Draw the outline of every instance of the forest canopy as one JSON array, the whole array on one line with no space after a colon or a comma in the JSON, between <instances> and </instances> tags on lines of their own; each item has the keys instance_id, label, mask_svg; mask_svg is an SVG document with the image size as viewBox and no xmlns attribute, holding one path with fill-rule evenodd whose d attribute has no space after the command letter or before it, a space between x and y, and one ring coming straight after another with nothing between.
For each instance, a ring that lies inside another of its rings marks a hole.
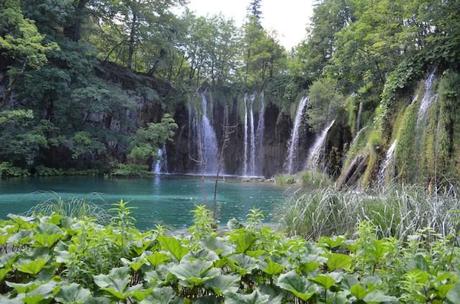
<instances>
[{"instance_id":1,"label":"forest canopy","mask_svg":"<svg viewBox=\"0 0 460 304\"><path fill-rule=\"evenodd\" d=\"M306 38L292 50L285 50L275 35L262 26L261 0L248 1L247 17L242 27L222 15L202 17L189 10L184 0L4 0L0 5L0 136L4 144L0 148L0 161L30 170L38 166L106 170L132 159L132 137L144 130L149 130L151 122L161 124L164 113L174 115L178 104L182 103L201 86L208 86L237 92L264 91L281 110L289 115L299 96L309 93L311 102L308 111L311 129L317 131L340 112L344 124L355 134L358 127L379 119L382 144L387 140L397 95L405 88L410 88L436 65L439 72L450 70L455 74L458 70L460 46L460 3L455 0L381 0L323 0L315 3L313 16L306 29ZM169 136L149 147L154 151L173 136ZM147 152L153 157L143 158L150 165L156 152ZM359 108L362 116L363 121L356 122ZM140 112L152 113L145 118Z\"/></svg>"}]
</instances>

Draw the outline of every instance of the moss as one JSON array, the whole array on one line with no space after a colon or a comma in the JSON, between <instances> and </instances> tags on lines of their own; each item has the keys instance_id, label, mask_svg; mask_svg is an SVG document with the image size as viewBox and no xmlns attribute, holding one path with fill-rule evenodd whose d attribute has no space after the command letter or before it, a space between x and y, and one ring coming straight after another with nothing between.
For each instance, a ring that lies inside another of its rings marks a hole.
<instances>
[{"instance_id":1,"label":"moss","mask_svg":"<svg viewBox=\"0 0 460 304\"><path fill-rule=\"evenodd\" d=\"M368 152L369 158L367 167L360 181L361 186L364 190L365 189L369 188L372 184L373 180L373 178L376 174L378 167L378 163L379 158L377 153L374 147L372 146L368 146Z\"/></svg>"},{"instance_id":2,"label":"moss","mask_svg":"<svg viewBox=\"0 0 460 304\"><path fill-rule=\"evenodd\" d=\"M415 132L417 116L416 106L414 102L406 108L402 117L400 124L398 128L396 137L398 141L398 144L396 148L396 169L398 173L398 179L402 182L411 182L415 176L416 166L414 151L415 137Z\"/></svg>"},{"instance_id":3,"label":"moss","mask_svg":"<svg viewBox=\"0 0 460 304\"><path fill-rule=\"evenodd\" d=\"M369 127L365 127L365 129L362 129L362 132L357 134L353 140L350 146L346 155L346 159L344 163L343 169L344 169L348 168L353 160L359 153L361 151L365 148L367 143L367 139L371 130L370 129Z\"/></svg>"},{"instance_id":4,"label":"moss","mask_svg":"<svg viewBox=\"0 0 460 304\"><path fill-rule=\"evenodd\" d=\"M443 176L449 180L457 178L457 180L460 175L460 92L459 86L460 80L460 75L452 71L446 71L440 81L438 86L439 104L439 112L437 132L437 155L438 171L443 173Z\"/></svg>"},{"instance_id":5,"label":"moss","mask_svg":"<svg viewBox=\"0 0 460 304\"><path fill-rule=\"evenodd\" d=\"M436 165L436 146L437 124L438 108L438 104L433 104L428 111L427 124L424 131L423 136L423 145L420 152L422 157L420 167L419 181L423 183L431 183L431 179L436 177L437 170Z\"/></svg>"}]
</instances>

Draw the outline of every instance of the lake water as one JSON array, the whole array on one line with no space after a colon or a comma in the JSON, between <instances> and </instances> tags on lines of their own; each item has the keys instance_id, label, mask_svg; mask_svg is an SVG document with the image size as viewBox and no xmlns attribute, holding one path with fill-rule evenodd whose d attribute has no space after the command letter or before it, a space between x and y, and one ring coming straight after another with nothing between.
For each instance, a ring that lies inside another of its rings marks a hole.
<instances>
[{"instance_id":1,"label":"lake water","mask_svg":"<svg viewBox=\"0 0 460 304\"><path fill-rule=\"evenodd\" d=\"M0 180L0 218L4 218L10 213L21 214L26 212L39 203L60 197L66 200L77 199L85 199L107 210L111 208L112 204L122 199L129 202L130 207L134 207L133 214L136 220L136 226L141 229L153 228L157 224L161 224L176 228L184 228L192 223L192 211L197 204L205 204L212 206L214 183L213 179L206 179L183 177L171 177L163 176L140 179L108 179L97 177L48 177ZM218 215L220 223L225 224L230 218L244 219L251 208L257 208L262 210L266 216L266 220L270 221L274 208L283 202L283 189L269 184L240 182L235 180L219 181L217 198L218 204Z\"/></svg>"}]
</instances>

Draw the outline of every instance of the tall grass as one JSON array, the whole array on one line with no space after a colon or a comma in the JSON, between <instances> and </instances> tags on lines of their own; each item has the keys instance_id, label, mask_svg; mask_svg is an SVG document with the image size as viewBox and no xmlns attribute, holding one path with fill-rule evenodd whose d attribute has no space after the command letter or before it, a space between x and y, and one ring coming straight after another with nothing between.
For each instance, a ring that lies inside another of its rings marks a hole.
<instances>
[{"instance_id":1,"label":"tall grass","mask_svg":"<svg viewBox=\"0 0 460 304\"><path fill-rule=\"evenodd\" d=\"M278 214L281 214L280 221L290 235L301 235L307 238L316 239L323 235L352 234L357 223L364 220L369 221L377 227L379 233L383 236L392 236L403 239L413 234L418 230L427 228L441 235L445 236L453 232L458 232L460 227L460 201L455 191L447 191L441 194L429 194L424 190L417 187L394 188L373 193L360 193L351 191L341 192L331 188L319 189L295 195L285 203Z\"/></svg>"},{"instance_id":2,"label":"tall grass","mask_svg":"<svg viewBox=\"0 0 460 304\"><path fill-rule=\"evenodd\" d=\"M104 209L92 203L82 199L77 199L63 200L60 196L43 202L36 205L29 210L26 214L29 215L50 215L54 213L73 218L91 218L95 219L97 223L102 224L107 224L110 222L111 218L110 214Z\"/></svg>"}]
</instances>

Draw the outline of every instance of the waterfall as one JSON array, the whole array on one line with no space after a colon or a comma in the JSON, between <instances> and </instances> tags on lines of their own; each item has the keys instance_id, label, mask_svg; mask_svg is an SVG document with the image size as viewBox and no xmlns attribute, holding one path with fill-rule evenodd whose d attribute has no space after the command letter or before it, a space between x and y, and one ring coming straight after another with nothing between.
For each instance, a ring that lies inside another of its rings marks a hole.
<instances>
[{"instance_id":1,"label":"waterfall","mask_svg":"<svg viewBox=\"0 0 460 304\"><path fill-rule=\"evenodd\" d=\"M316 139L314 144L310 150L309 155L307 161L306 168L312 170L317 171L321 170L320 165L323 155L325 148L326 140L328 132L335 122L335 120L334 120L328 125L327 125Z\"/></svg>"},{"instance_id":2,"label":"waterfall","mask_svg":"<svg viewBox=\"0 0 460 304\"><path fill-rule=\"evenodd\" d=\"M420 106L417 117L417 129L423 124L426 118L426 114L432 103L437 99L437 95L433 93L433 84L435 77L435 70L433 70L429 75L425 81L425 90Z\"/></svg>"},{"instance_id":3,"label":"waterfall","mask_svg":"<svg viewBox=\"0 0 460 304\"><path fill-rule=\"evenodd\" d=\"M201 151L202 159L201 157L202 164L201 169L201 173L210 174L216 174L218 166L218 151L216 135L215 131L210 123L207 113L207 101L206 97L204 93L201 93L201 100L202 111L201 120Z\"/></svg>"},{"instance_id":4,"label":"waterfall","mask_svg":"<svg viewBox=\"0 0 460 304\"><path fill-rule=\"evenodd\" d=\"M255 142L255 138L254 117L253 108L255 97L255 95L251 95L251 97L249 105L249 113L250 133L250 162L249 173L252 177L253 176L255 175L255 155L256 149Z\"/></svg>"},{"instance_id":5,"label":"waterfall","mask_svg":"<svg viewBox=\"0 0 460 304\"><path fill-rule=\"evenodd\" d=\"M256 133L254 118L254 112L253 110L255 98L255 94L249 96L245 93L244 100L244 134L243 165L242 176L255 176L257 172L256 165L256 150L258 149L256 145L256 141L259 143L261 135L263 138L263 121L261 122L259 118L257 129L257 136Z\"/></svg>"},{"instance_id":6,"label":"waterfall","mask_svg":"<svg viewBox=\"0 0 460 304\"><path fill-rule=\"evenodd\" d=\"M247 101L248 97L245 93L244 100L244 147L243 154L244 152L243 161L243 168L242 175L247 175L248 168L247 163L248 157L248 120L247 105Z\"/></svg>"},{"instance_id":7,"label":"waterfall","mask_svg":"<svg viewBox=\"0 0 460 304\"><path fill-rule=\"evenodd\" d=\"M397 144L397 140L395 140L391 145L388 150L386 154L384 162L382 164L378 173L378 179L377 181L379 186L384 186L386 183L387 178L391 179L393 178L395 173L394 170L394 163L395 155Z\"/></svg>"},{"instance_id":8,"label":"waterfall","mask_svg":"<svg viewBox=\"0 0 460 304\"><path fill-rule=\"evenodd\" d=\"M155 163L154 169L154 173L158 175L163 173L167 173L167 155L166 148L164 145L163 147L158 149L157 152L157 159Z\"/></svg>"},{"instance_id":9,"label":"waterfall","mask_svg":"<svg viewBox=\"0 0 460 304\"><path fill-rule=\"evenodd\" d=\"M262 176L263 174L264 148L263 145L264 134L265 120L264 122L265 111L265 107L264 92L262 91L260 98L260 104L258 116L258 122L256 134L257 152L257 166L255 172L256 175Z\"/></svg>"},{"instance_id":10,"label":"waterfall","mask_svg":"<svg viewBox=\"0 0 460 304\"><path fill-rule=\"evenodd\" d=\"M291 174L296 170L295 166L297 158L297 151L299 140L299 135L300 128L302 121L304 110L308 102L308 97L303 97L300 102L298 106L294 122L293 128L291 132L291 137L289 141L288 156L286 162L286 168L288 173Z\"/></svg>"},{"instance_id":11,"label":"waterfall","mask_svg":"<svg viewBox=\"0 0 460 304\"><path fill-rule=\"evenodd\" d=\"M360 101L358 111L356 122L356 130L360 130L361 126L361 119L363 108L363 103L364 102Z\"/></svg>"}]
</instances>

